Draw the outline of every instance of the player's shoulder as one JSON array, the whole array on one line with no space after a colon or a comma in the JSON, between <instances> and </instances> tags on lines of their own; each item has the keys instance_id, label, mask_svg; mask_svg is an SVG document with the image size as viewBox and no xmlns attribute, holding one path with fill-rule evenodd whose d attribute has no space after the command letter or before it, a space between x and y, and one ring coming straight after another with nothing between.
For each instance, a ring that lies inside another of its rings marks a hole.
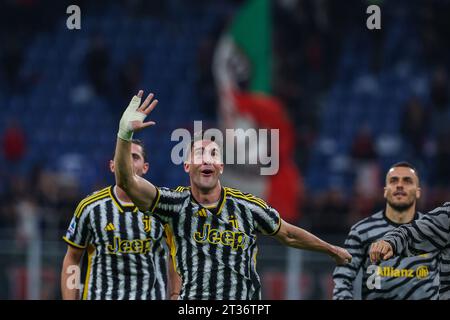
<instances>
[{"instance_id":1,"label":"player's shoulder","mask_svg":"<svg viewBox=\"0 0 450 320\"><path fill-rule=\"evenodd\" d=\"M445 202L444 204L438 207L437 207L429 212L431 214L433 214L438 213L438 214L443 212L450 213L450 202Z\"/></svg>"},{"instance_id":2,"label":"player's shoulder","mask_svg":"<svg viewBox=\"0 0 450 320\"><path fill-rule=\"evenodd\" d=\"M175 188L161 187L157 187L158 192L162 195L171 197L182 198L186 197L191 195L190 194L191 188L186 186L179 186Z\"/></svg>"},{"instance_id":3,"label":"player's shoulder","mask_svg":"<svg viewBox=\"0 0 450 320\"><path fill-rule=\"evenodd\" d=\"M269 205L262 199L250 193L242 192L241 190L229 187L224 187L225 192L227 197L234 200L234 201L246 203L251 204L264 209L268 209Z\"/></svg>"},{"instance_id":4,"label":"player's shoulder","mask_svg":"<svg viewBox=\"0 0 450 320\"><path fill-rule=\"evenodd\" d=\"M111 196L111 186L109 186L95 191L91 193L82 199L78 204L78 205L76 209L76 214L86 209L86 208L94 206L99 203L105 199L109 199Z\"/></svg>"},{"instance_id":5,"label":"player's shoulder","mask_svg":"<svg viewBox=\"0 0 450 320\"><path fill-rule=\"evenodd\" d=\"M92 200L100 198L109 197L110 197L111 193L111 186L108 186L101 189L96 190L92 192L86 196L80 201L82 202L88 200Z\"/></svg>"},{"instance_id":6,"label":"player's shoulder","mask_svg":"<svg viewBox=\"0 0 450 320\"><path fill-rule=\"evenodd\" d=\"M358 233L362 233L366 230L372 226L376 224L378 225L381 222L385 220L384 217L383 211L379 211L365 218L364 218L356 223L351 227L351 230Z\"/></svg>"}]
</instances>

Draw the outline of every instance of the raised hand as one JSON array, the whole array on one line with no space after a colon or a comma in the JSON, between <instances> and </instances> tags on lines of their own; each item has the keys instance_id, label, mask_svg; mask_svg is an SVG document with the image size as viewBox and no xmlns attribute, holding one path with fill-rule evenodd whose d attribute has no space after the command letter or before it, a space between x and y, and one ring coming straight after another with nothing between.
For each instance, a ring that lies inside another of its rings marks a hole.
<instances>
[{"instance_id":1,"label":"raised hand","mask_svg":"<svg viewBox=\"0 0 450 320\"><path fill-rule=\"evenodd\" d=\"M124 140L130 141L132 139L133 133L147 127L151 126L156 123L153 121L144 122L144 120L151 111L157 106L158 100L154 99L154 94L151 92L141 105L141 101L143 94L143 90L140 90L137 95L133 96L127 108L124 112L120 121L119 126L118 137Z\"/></svg>"}]
</instances>

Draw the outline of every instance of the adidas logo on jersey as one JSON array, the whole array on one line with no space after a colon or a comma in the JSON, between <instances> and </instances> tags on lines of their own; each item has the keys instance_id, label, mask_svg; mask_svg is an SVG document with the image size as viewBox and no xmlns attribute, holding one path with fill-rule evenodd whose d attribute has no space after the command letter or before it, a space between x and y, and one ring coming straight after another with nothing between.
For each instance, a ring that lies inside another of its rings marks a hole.
<instances>
[{"instance_id":1,"label":"adidas logo on jersey","mask_svg":"<svg viewBox=\"0 0 450 320\"><path fill-rule=\"evenodd\" d=\"M113 223L109 222L111 223L108 223L104 229L106 231L115 231L116 229Z\"/></svg>"},{"instance_id":2,"label":"adidas logo on jersey","mask_svg":"<svg viewBox=\"0 0 450 320\"><path fill-rule=\"evenodd\" d=\"M197 217L207 217L207 212L205 208L200 209L202 210L197 211L194 215Z\"/></svg>"}]
</instances>

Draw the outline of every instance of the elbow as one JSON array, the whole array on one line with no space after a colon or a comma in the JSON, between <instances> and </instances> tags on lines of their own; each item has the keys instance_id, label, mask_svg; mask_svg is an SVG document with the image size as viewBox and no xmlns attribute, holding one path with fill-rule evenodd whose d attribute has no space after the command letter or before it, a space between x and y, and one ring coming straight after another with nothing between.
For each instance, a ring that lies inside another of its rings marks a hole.
<instances>
[{"instance_id":1,"label":"elbow","mask_svg":"<svg viewBox=\"0 0 450 320\"><path fill-rule=\"evenodd\" d=\"M279 241L280 240L282 244L289 246L294 246L294 245L296 242L295 238L290 234L288 233L284 233L282 237L279 237Z\"/></svg>"}]
</instances>

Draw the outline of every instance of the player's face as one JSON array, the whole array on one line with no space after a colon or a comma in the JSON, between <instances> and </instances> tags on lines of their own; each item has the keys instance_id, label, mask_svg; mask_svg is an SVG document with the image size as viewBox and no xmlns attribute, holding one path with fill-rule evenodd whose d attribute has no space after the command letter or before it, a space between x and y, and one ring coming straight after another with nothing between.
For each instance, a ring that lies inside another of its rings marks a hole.
<instances>
[{"instance_id":1,"label":"player's face","mask_svg":"<svg viewBox=\"0 0 450 320\"><path fill-rule=\"evenodd\" d=\"M386 185L384 189L384 196L391 207L399 211L403 211L408 209L415 204L418 198L420 198L420 190L418 178L413 169L405 167L397 167L390 169L386 177Z\"/></svg>"},{"instance_id":2,"label":"player's face","mask_svg":"<svg viewBox=\"0 0 450 320\"><path fill-rule=\"evenodd\" d=\"M135 173L139 176L143 176L144 175L148 172L149 166L148 162L145 162L143 154L143 151L141 146L133 143L131 145L131 149L132 161L134 172ZM110 160L110 166L111 172L114 172L114 161Z\"/></svg>"},{"instance_id":3,"label":"player's face","mask_svg":"<svg viewBox=\"0 0 450 320\"><path fill-rule=\"evenodd\" d=\"M224 166L221 159L220 149L217 143L211 141L204 140L195 142L191 151L190 156L184 167L185 171L189 174L192 183L200 189L205 190L213 189L217 185L219 178L223 171Z\"/></svg>"}]
</instances>

